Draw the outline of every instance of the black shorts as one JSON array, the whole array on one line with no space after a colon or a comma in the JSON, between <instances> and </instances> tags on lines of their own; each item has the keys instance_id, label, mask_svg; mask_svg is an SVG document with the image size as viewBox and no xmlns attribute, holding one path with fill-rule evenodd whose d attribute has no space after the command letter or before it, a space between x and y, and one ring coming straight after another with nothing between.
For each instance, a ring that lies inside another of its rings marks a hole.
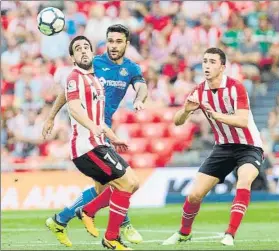
<instances>
[{"instance_id":1,"label":"black shorts","mask_svg":"<svg viewBox=\"0 0 279 251\"><path fill-rule=\"evenodd\" d=\"M226 176L230 173L236 168L238 168L246 163L250 163L254 165L259 171L264 158L263 157L263 151L261 148L249 145L239 144L224 144L220 145L214 145L213 150L209 156L202 164L199 170L199 172L218 178L220 180L219 183L223 183Z\"/></svg>"},{"instance_id":2,"label":"black shorts","mask_svg":"<svg viewBox=\"0 0 279 251\"><path fill-rule=\"evenodd\" d=\"M111 181L121 177L126 173L126 169L129 165L121 156L110 147L103 145L94 148L94 149L83 155L72 160L77 168L85 175L90 177L96 181L104 185Z\"/></svg>"}]
</instances>

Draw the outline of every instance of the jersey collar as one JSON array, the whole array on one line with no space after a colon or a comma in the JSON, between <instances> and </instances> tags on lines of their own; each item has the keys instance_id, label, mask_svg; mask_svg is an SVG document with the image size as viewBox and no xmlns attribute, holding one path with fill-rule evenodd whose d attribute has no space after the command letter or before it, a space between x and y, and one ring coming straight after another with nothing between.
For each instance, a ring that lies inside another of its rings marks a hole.
<instances>
[{"instance_id":1,"label":"jersey collar","mask_svg":"<svg viewBox=\"0 0 279 251\"><path fill-rule=\"evenodd\" d=\"M76 65L76 66L73 67L73 70L76 70L83 74L90 74L94 73L94 69L93 72L89 70L85 70L81 68Z\"/></svg>"},{"instance_id":2,"label":"jersey collar","mask_svg":"<svg viewBox=\"0 0 279 251\"><path fill-rule=\"evenodd\" d=\"M221 84L219 88L217 89L222 88L226 88L227 82L227 76L225 75L223 75ZM209 81L205 81L205 86L204 90L210 90L210 88L208 82Z\"/></svg>"}]
</instances>

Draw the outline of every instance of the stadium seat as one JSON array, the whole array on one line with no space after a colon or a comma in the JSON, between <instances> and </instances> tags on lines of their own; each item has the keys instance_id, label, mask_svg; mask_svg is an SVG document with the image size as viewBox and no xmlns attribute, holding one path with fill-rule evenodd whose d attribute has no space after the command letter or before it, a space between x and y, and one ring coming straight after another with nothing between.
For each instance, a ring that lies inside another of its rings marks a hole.
<instances>
[{"instance_id":1,"label":"stadium seat","mask_svg":"<svg viewBox=\"0 0 279 251\"><path fill-rule=\"evenodd\" d=\"M122 108L115 112L115 114L113 116L113 123L117 125L117 124L128 123L135 123L136 119L135 116L135 112L133 111L127 110Z\"/></svg>"},{"instance_id":2,"label":"stadium seat","mask_svg":"<svg viewBox=\"0 0 279 251\"><path fill-rule=\"evenodd\" d=\"M173 124L171 124L168 128L167 132L168 136L173 138L174 139L173 150L176 151L182 151L189 148L191 144L197 127L193 124L188 122L188 123L185 124L180 126L176 126Z\"/></svg>"},{"instance_id":3,"label":"stadium seat","mask_svg":"<svg viewBox=\"0 0 279 251\"><path fill-rule=\"evenodd\" d=\"M131 166L131 164L132 156L128 153L119 153L124 160Z\"/></svg>"},{"instance_id":4,"label":"stadium seat","mask_svg":"<svg viewBox=\"0 0 279 251\"><path fill-rule=\"evenodd\" d=\"M133 123L135 124L124 123L122 124L119 125L120 128L121 126L121 130L126 130L130 138L137 137L141 137L141 125L139 124ZM119 128L117 129L120 130Z\"/></svg>"},{"instance_id":5,"label":"stadium seat","mask_svg":"<svg viewBox=\"0 0 279 251\"><path fill-rule=\"evenodd\" d=\"M156 165L160 167L161 167L165 166L168 161L169 161L171 157L173 152L173 148L175 141L173 138L157 138L155 139L150 141L147 149L152 153L157 153L159 157L156 162Z\"/></svg>"},{"instance_id":6,"label":"stadium seat","mask_svg":"<svg viewBox=\"0 0 279 251\"><path fill-rule=\"evenodd\" d=\"M164 122L173 123L173 118L175 114L178 110L180 108L174 107L176 108L172 108L168 107L169 108L161 108L156 111L154 115L155 119L153 120L156 122Z\"/></svg>"},{"instance_id":7,"label":"stadium seat","mask_svg":"<svg viewBox=\"0 0 279 251\"><path fill-rule=\"evenodd\" d=\"M151 110L142 110L140 111L135 113L136 124L137 123L146 123L153 122L154 117L152 112L149 111Z\"/></svg>"},{"instance_id":8,"label":"stadium seat","mask_svg":"<svg viewBox=\"0 0 279 251\"><path fill-rule=\"evenodd\" d=\"M185 139L188 140L192 137L193 137L194 133L195 133L196 127L195 125L189 122L187 122L183 125L179 126L175 126L174 124L170 124L167 129L167 135L170 137L174 137L183 140Z\"/></svg>"},{"instance_id":9,"label":"stadium seat","mask_svg":"<svg viewBox=\"0 0 279 251\"><path fill-rule=\"evenodd\" d=\"M134 154L137 153L144 153L146 151L148 144L148 140L145 138L133 138L128 142L129 148L128 153Z\"/></svg>"},{"instance_id":10,"label":"stadium seat","mask_svg":"<svg viewBox=\"0 0 279 251\"><path fill-rule=\"evenodd\" d=\"M152 153L157 153L161 156L162 155L171 155L173 150L174 140L173 138L155 138L157 139L152 139L150 140L148 145L147 150Z\"/></svg>"},{"instance_id":11,"label":"stadium seat","mask_svg":"<svg viewBox=\"0 0 279 251\"><path fill-rule=\"evenodd\" d=\"M132 162L131 160L132 168L152 168L156 167L156 162L158 158L158 155L154 153L142 153L140 154L134 154L132 157Z\"/></svg>"},{"instance_id":12,"label":"stadium seat","mask_svg":"<svg viewBox=\"0 0 279 251\"><path fill-rule=\"evenodd\" d=\"M167 134L167 130L168 124L166 123L146 123L141 126L141 133L142 137L155 138L161 137L165 137Z\"/></svg>"}]
</instances>

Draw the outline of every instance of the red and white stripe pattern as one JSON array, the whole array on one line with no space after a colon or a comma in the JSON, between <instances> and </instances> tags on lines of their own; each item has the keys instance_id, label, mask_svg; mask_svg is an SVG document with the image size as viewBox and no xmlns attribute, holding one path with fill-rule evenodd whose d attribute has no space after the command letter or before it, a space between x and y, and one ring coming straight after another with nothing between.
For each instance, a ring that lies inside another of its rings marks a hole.
<instances>
[{"instance_id":1,"label":"red and white stripe pattern","mask_svg":"<svg viewBox=\"0 0 279 251\"><path fill-rule=\"evenodd\" d=\"M115 213L125 217L128 211L128 208L122 207L116 204L110 200L110 208L109 210Z\"/></svg>"},{"instance_id":2,"label":"red and white stripe pattern","mask_svg":"<svg viewBox=\"0 0 279 251\"><path fill-rule=\"evenodd\" d=\"M244 86L236 80L228 77L224 75L221 85L215 93L211 91L208 85L207 81L203 82L195 89L191 95L193 95L199 100L200 106L207 118L210 124L214 134L216 144L225 144L230 143L241 144L254 145L252 146L262 147L262 143L259 132L255 124L252 113L250 109L249 100L248 95ZM233 114L238 109L249 109L248 128L239 128L232 126L227 125L216 120L208 116L203 106L204 103L209 103L213 109L217 112L228 114Z\"/></svg>"},{"instance_id":3,"label":"red and white stripe pattern","mask_svg":"<svg viewBox=\"0 0 279 251\"><path fill-rule=\"evenodd\" d=\"M188 219L193 219L198 213L198 211L194 213L187 213L184 211L183 210L182 216L183 218Z\"/></svg>"},{"instance_id":4,"label":"red and white stripe pattern","mask_svg":"<svg viewBox=\"0 0 279 251\"><path fill-rule=\"evenodd\" d=\"M66 94L67 101L76 99L80 99L85 111L90 119L97 125L104 124L104 118L105 96L103 87L96 77L84 70L77 67L75 67L70 75L67 80L67 85L65 90ZM74 159L88 152L98 145L104 145L105 141L104 134L100 137L96 137L86 128L77 122L69 113L73 134L72 132L71 145L71 158Z\"/></svg>"},{"instance_id":5,"label":"red and white stripe pattern","mask_svg":"<svg viewBox=\"0 0 279 251\"><path fill-rule=\"evenodd\" d=\"M247 206L243 204L239 203L236 203L232 205L231 208L231 213L234 212L240 213L244 215L247 209Z\"/></svg>"}]
</instances>

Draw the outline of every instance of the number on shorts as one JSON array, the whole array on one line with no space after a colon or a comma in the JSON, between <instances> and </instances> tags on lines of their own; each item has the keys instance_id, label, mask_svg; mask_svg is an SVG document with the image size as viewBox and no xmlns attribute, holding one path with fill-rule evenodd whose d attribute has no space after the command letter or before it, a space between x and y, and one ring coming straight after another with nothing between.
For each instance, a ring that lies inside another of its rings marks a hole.
<instances>
[{"instance_id":1,"label":"number on shorts","mask_svg":"<svg viewBox=\"0 0 279 251\"><path fill-rule=\"evenodd\" d=\"M104 157L104 159L109 160L114 166L115 164L115 166L118 170L122 170L123 168L123 167L120 162L116 162L110 155L111 154L107 153L106 154Z\"/></svg>"}]
</instances>

